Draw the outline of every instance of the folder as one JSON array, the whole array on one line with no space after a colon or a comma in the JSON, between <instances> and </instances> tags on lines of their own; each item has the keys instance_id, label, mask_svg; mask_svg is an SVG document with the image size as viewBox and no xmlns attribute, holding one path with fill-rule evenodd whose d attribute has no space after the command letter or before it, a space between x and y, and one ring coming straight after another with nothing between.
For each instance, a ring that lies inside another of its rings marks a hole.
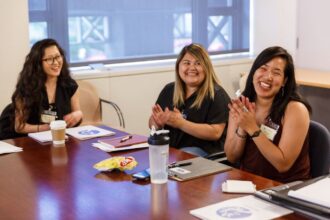
<instances>
[{"instance_id":1,"label":"folder","mask_svg":"<svg viewBox=\"0 0 330 220\"><path fill-rule=\"evenodd\" d=\"M290 195L294 191L298 191L306 187L311 186L314 184L318 184L319 181L326 180L325 178L330 178L330 175L320 177L305 181L297 181L290 183L262 190L255 193L255 196L268 201L285 207L293 210L301 214L314 219L330 219L330 208L324 205L316 204L315 202L301 199L302 198L297 198ZM326 193L329 189L329 187L320 188L317 190L322 190Z\"/></svg>"},{"instance_id":2,"label":"folder","mask_svg":"<svg viewBox=\"0 0 330 220\"><path fill-rule=\"evenodd\" d=\"M230 170L231 168L232 167L211 160L200 157L195 157L195 158L179 161L176 164L191 163L190 165L186 166L180 166L172 168L169 168L168 173L170 178L171 178L178 181L184 181L204 176L216 173L224 172Z\"/></svg>"}]
</instances>

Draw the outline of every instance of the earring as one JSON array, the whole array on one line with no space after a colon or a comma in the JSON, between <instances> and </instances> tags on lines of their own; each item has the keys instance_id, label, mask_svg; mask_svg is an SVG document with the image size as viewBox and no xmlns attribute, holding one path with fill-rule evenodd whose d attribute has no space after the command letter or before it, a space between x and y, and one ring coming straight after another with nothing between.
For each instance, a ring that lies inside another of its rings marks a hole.
<instances>
[{"instance_id":1,"label":"earring","mask_svg":"<svg viewBox=\"0 0 330 220\"><path fill-rule=\"evenodd\" d=\"M282 86L281 91L282 98L284 95L284 86Z\"/></svg>"}]
</instances>

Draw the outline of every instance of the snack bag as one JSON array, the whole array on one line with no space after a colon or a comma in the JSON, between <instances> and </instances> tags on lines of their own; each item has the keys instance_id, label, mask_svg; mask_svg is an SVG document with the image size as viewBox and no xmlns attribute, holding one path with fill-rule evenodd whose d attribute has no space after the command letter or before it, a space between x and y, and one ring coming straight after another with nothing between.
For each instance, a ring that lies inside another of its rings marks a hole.
<instances>
[{"instance_id":1,"label":"snack bag","mask_svg":"<svg viewBox=\"0 0 330 220\"><path fill-rule=\"evenodd\" d=\"M136 160L131 156L126 157L122 156L118 156L116 157L112 157L101 161L97 163L93 166L94 168L100 171L110 171L114 169L118 169L121 171L128 170L132 170L138 164Z\"/></svg>"}]
</instances>

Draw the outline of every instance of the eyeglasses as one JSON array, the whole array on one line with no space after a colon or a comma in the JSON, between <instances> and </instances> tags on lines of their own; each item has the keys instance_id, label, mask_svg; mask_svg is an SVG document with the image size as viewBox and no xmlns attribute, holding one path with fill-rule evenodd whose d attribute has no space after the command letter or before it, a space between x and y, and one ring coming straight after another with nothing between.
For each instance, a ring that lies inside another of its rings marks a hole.
<instances>
[{"instance_id":1,"label":"eyeglasses","mask_svg":"<svg viewBox=\"0 0 330 220\"><path fill-rule=\"evenodd\" d=\"M62 55L56 55L56 56L43 59L42 60L43 62L44 60L47 64L52 65L54 64L55 60L59 63L60 63L64 60L63 59Z\"/></svg>"}]
</instances>

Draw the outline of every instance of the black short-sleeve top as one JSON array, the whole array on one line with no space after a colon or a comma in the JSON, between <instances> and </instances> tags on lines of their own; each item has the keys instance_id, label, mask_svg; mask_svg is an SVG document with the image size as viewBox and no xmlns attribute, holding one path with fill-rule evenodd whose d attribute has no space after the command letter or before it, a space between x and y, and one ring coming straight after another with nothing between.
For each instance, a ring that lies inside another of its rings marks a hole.
<instances>
[{"instance_id":1,"label":"black short-sleeve top","mask_svg":"<svg viewBox=\"0 0 330 220\"><path fill-rule=\"evenodd\" d=\"M223 123L227 123L228 119L228 115L229 111L228 106L230 99L228 95L222 87L218 85L215 85L214 93L215 93L214 99L209 98L211 97L206 97L202 103L199 109L195 108L191 108L191 106L194 102L196 98L196 94L191 95L188 99L186 99L183 105L178 108L186 119L192 122L197 123L218 124ZM175 148L192 147L199 147L208 153L212 153L217 152L223 149L225 131L218 141L212 141L200 139L190 135L178 129L166 125L164 129L170 130L170 146ZM173 82L166 85L161 92L156 102L158 104L162 107L163 111L167 106L171 111L173 108L174 82Z\"/></svg>"}]
</instances>

